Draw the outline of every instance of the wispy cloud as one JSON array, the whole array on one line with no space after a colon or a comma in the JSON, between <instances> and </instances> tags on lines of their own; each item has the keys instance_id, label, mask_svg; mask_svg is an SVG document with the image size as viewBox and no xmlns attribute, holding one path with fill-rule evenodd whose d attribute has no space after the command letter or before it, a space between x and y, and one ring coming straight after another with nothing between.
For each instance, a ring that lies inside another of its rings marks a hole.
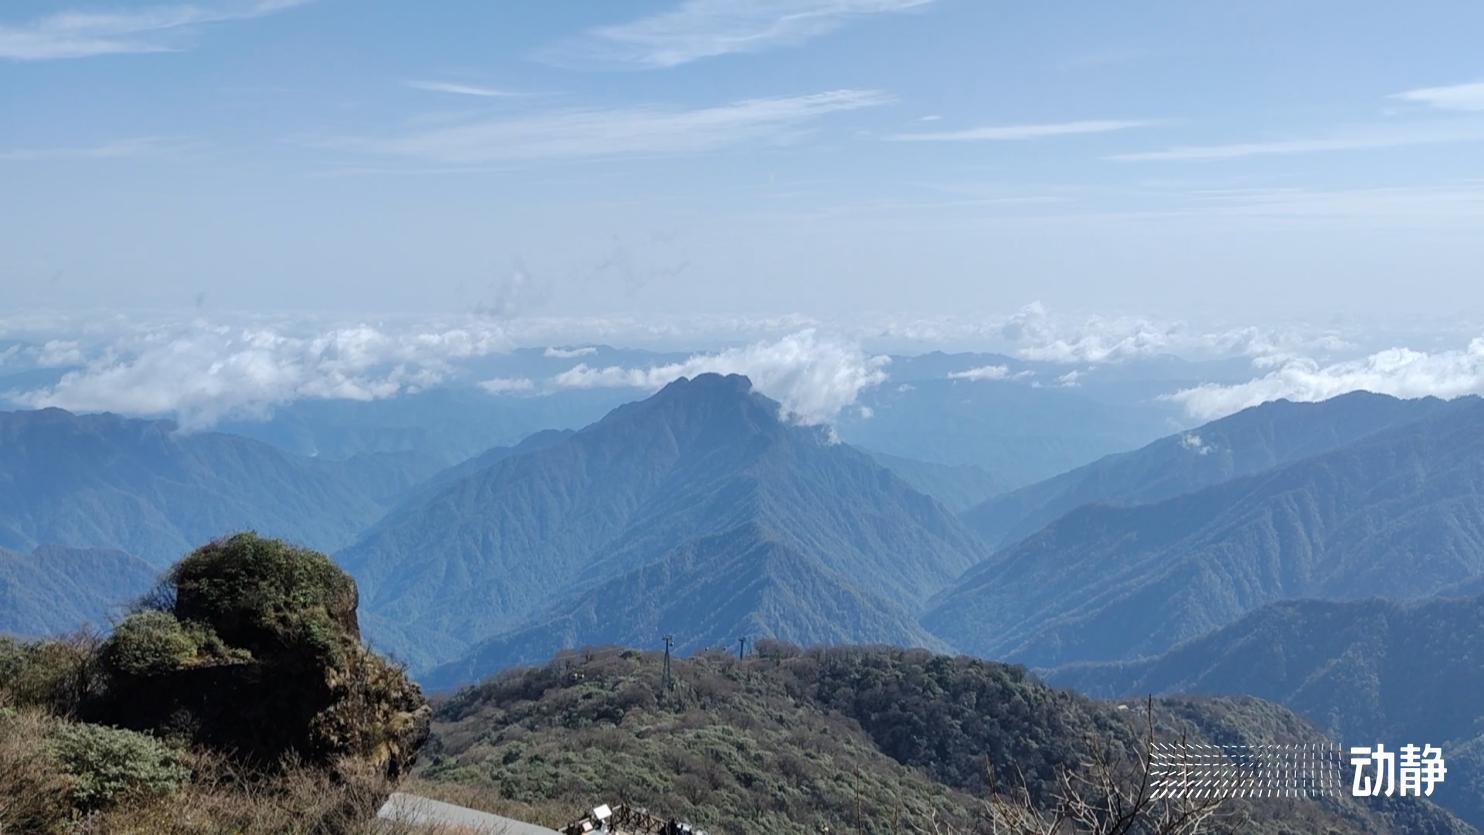
<instances>
[{"instance_id":1,"label":"wispy cloud","mask_svg":"<svg viewBox=\"0 0 1484 835\"><path fill-rule=\"evenodd\" d=\"M404 82L407 87L426 91L477 97L494 98L521 97L529 94L510 91L487 86L456 82L417 80Z\"/></svg>"},{"instance_id":2,"label":"wispy cloud","mask_svg":"<svg viewBox=\"0 0 1484 835\"><path fill-rule=\"evenodd\" d=\"M1471 122L1464 124L1431 123L1400 126L1374 126L1325 137L1307 138L1210 145L1179 146L1153 151L1110 155L1108 159L1123 161L1181 161L1222 160L1261 156L1304 154L1341 151L1371 150L1413 146L1484 141L1484 123Z\"/></svg>"},{"instance_id":3,"label":"wispy cloud","mask_svg":"<svg viewBox=\"0 0 1484 835\"><path fill-rule=\"evenodd\" d=\"M893 101L889 95L872 90L840 90L792 97L750 99L719 106L685 110L651 107L607 109L562 109L507 119L481 120L415 131L399 136L375 138L342 138L323 141L326 146L361 152L418 158L446 163L470 164L525 160L591 158L644 154L669 154L708 151L760 140L782 140L811 122L831 114L882 105Z\"/></svg>"},{"instance_id":4,"label":"wispy cloud","mask_svg":"<svg viewBox=\"0 0 1484 835\"><path fill-rule=\"evenodd\" d=\"M660 68L671 67L710 57L736 53L752 53L783 46L796 45L838 29L850 20L880 13L900 12L931 4L931 0L717 0L685 0L678 7L666 12L619 25L596 28L582 37L544 52L542 57L553 63Z\"/></svg>"},{"instance_id":5,"label":"wispy cloud","mask_svg":"<svg viewBox=\"0 0 1484 835\"><path fill-rule=\"evenodd\" d=\"M1415 103L1424 104L1434 108L1453 111L1484 111L1484 80L1467 83L1416 89L1393 94L1391 98Z\"/></svg>"},{"instance_id":6,"label":"wispy cloud","mask_svg":"<svg viewBox=\"0 0 1484 835\"><path fill-rule=\"evenodd\" d=\"M900 133L885 137L888 141L917 142L1021 141L1072 135L1103 133L1150 126L1157 123L1147 120L1083 120L1078 121L1055 123L985 126L949 131L917 132Z\"/></svg>"},{"instance_id":7,"label":"wispy cloud","mask_svg":"<svg viewBox=\"0 0 1484 835\"><path fill-rule=\"evenodd\" d=\"M102 160L129 158L166 154L187 149L195 145L191 141L177 138L157 137L139 137L119 140L91 146L43 148L0 149L0 161Z\"/></svg>"},{"instance_id":8,"label":"wispy cloud","mask_svg":"<svg viewBox=\"0 0 1484 835\"><path fill-rule=\"evenodd\" d=\"M147 6L109 11L63 11L18 24L0 24L0 58L16 61L33 61L84 58L102 55L174 51L184 48L197 30L210 24L261 17L307 3L312 0L231 0L224 2Z\"/></svg>"}]
</instances>

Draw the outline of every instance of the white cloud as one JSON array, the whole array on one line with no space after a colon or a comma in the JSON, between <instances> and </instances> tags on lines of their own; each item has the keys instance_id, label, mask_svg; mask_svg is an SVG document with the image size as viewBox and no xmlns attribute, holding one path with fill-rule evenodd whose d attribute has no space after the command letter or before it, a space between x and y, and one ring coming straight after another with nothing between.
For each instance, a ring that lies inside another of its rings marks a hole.
<instances>
[{"instance_id":1,"label":"white cloud","mask_svg":"<svg viewBox=\"0 0 1484 835\"><path fill-rule=\"evenodd\" d=\"M948 379L955 380L981 381L986 380L1004 380L1010 376L1009 368L1004 365L987 365L956 372L951 372L947 375Z\"/></svg>"},{"instance_id":2,"label":"white cloud","mask_svg":"<svg viewBox=\"0 0 1484 835\"><path fill-rule=\"evenodd\" d=\"M595 369L582 363L552 378L550 385L559 388L625 387L653 391L680 377L692 377L701 373L743 374L749 377L758 391L779 401L790 416L804 424L830 423L844 408L854 403L861 392L886 380L887 357L869 356L852 344L820 337L812 330L805 330L771 342L760 342L711 354L697 354L682 362L643 368L608 367Z\"/></svg>"},{"instance_id":3,"label":"white cloud","mask_svg":"<svg viewBox=\"0 0 1484 835\"><path fill-rule=\"evenodd\" d=\"M422 81L414 80L405 82L406 87L427 91L486 98L518 97L526 94L508 91L487 86L455 82L435 81Z\"/></svg>"},{"instance_id":4,"label":"white cloud","mask_svg":"<svg viewBox=\"0 0 1484 835\"><path fill-rule=\"evenodd\" d=\"M1213 447L1206 443L1198 433L1185 433L1180 440L1181 447L1194 452L1198 455L1203 457L1209 454L1213 451Z\"/></svg>"},{"instance_id":5,"label":"white cloud","mask_svg":"<svg viewBox=\"0 0 1484 835\"><path fill-rule=\"evenodd\" d=\"M1355 360L1326 364L1307 358L1291 358L1263 376L1235 385L1206 384L1177 392L1168 398L1182 405L1192 418L1211 420L1265 402L1283 398L1310 403L1353 391L1363 390L1406 398L1433 396L1447 398L1484 392L1484 338L1476 338L1463 350L1426 352L1403 348L1392 348Z\"/></svg>"},{"instance_id":6,"label":"white cloud","mask_svg":"<svg viewBox=\"0 0 1484 835\"><path fill-rule=\"evenodd\" d=\"M187 45L191 36L202 27L212 24L260 17L301 5L310 0L228 0L188 4L144 6L113 11L61 11L21 24L0 25L0 58L18 61L31 61L80 58L112 54L176 51Z\"/></svg>"},{"instance_id":7,"label":"white cloud","mask_svg":"<svg viewBox=\"0 0 1484 835\"><path fill-rule=\"evenodd\" d=\"M82 364L85 360L81 345L76 340L49 340L43 345L35 361L38 368L56 368Z\"/></svg>"},{"instance_id":8,"label":"white cloud","mask_svg":"<svg viewBox=\"0 0 1484 835\"><path fill-rule=\"evenodd\" d=\"M550 358L571 359L591 355L597 352L597 348L590 346L570 348L564 348L552 346L546 348L543 353L545 357Z\"/></svg>"},{"instance_id":9,"label":"white cloud","mask_svg":"<svg viewBox=\"0 0 1484 835\"><path fill-rule=\"evenodd\" d=\"M141 415L175 415L186 429L204 428L228 416L264 416L277 405L305 398L377 400L438 384L452 372L452 361L507 350L510 342L500 330L473 324L444 328L423 326L397 330L363 324L314 329L267 324L225 325L196 321L186 324L148 326L115 339L76 370L67 372L55 386L13 395L13 399L32 407L55 406L77 411L111 411ZM54 360L82 360L75 346L56 345Z\"/></svg>"},{"instance_id":10,"label":"white cloud","mask_svg":"<svg viewBox=\"0 0 1484 835\"><path fill-rule=\"evenodd\" d=\"M1072 135L1104 133L1148 126L1156 123L1143 120L1085 120L1059 123L988 126L949 131L899 133L885 137L889 141L916 142L1020 141Z\"/></svg>"},{"instance_id":11,"label":"white cloud","mask_svg":"<svg viewBox=\"0 0 1484 835\"><path fill-rule=\"evenodd\" d=\"M1224 160L1259 156L1303 154L1340 151L1369 150L1440 144L1484 141L1484 124L1470 122L1441 124L1430 123L1395 126L1372 126L1333 136L1211 145L1180 146L1154 151L1109 155L1108 159L1122 161L1193 161Z\"/></svg>"},{"instance_id":12,"label":"white cloud","mask_svg":"<svg viewBox=\"0 0 1484 835\"><path fill-rule=\"evenodd\" d=\"M557 64L586 64L666 68L720 55L758 52L781 46L796 45L838 29L852 19L880 13L899 12L928 5L930 0L703 0L684 0L676 9L623 24L594 29L581 38L547 51L543 57Z\"/></svg>"},{"instance_id":13,"label":"white cloud","mask_svg":"<svg viewBox=\"0 0 1484 835\"><path fill-rule=\"evenodd\" d=\"M1416 89L1394 94L1390 98L1427 105L1434 108L1453 111L1484 111L1484 80L1467 83Z\"/></svg>"},{"instance_id":14,"label":"white cloud","mask_svg":"<svg viewBox=\"0 0 1484 835\"><path fill-rule=\"evenodd\" d=\"M1118 318L1090 317L1080 322L1070 323L1054 319L1044 305L1034 301L1012 316L1001 328L1003 335L1019 346L1016 353L1025 359L1066 363L1092 363L1115 362L1168 352L1182 326L1178 324L1164 324L1141 318Z\"/></svg>"},{"instance_id":15,"label":"white cloud","mask_svg":"<svg viewBox=\"0 0 1484 835\"><path fill-rule=\"evenodd\" d=\"M1088 373L1084 370L1073 369L1057 377L1055 382L1059 387L1072 388L1080 386L1081 379Z\"/></svg>"},{"instance_id":16,"label":"white cloud","mask_svg":"<svg viewBox=\"0 0 1484 835\"><path fill-rule=\"evenodd\" d=\"M878 91L845 89L790 97L749 99L718 106L686 110L652 107L608 109L564 109L505 119L481 120L421 130L395 137L331 139L321 144L346 150L463 164L521 160L595 158L643 154L671 154L709 151L761 140L784 140L809 123L827 115L890 103L891 97Z\"/></svg>"},{"instance_id":17,"label":"white cloud","mask_svg":"<svg viewBox=\"0 0 1484 835\"><path fill-rule=\"evenodd\" d=\"M479 387L488 393L497 395L508 394L529 393L534 391L535 383L531 379L522 377L500 377L479 382Z\"/></svg>"},{"instance_id":18,"label":"white cloud","mask_svg":"<svg viewBox=\"0 0 1484 835\"><path fill-rule=\"evenodd\" d=\"M1024 370L1012 373L1007 365L986 365L949 373L946 378L952 380L975 381L1023 380L1034 376L1036 372L1029 370Z\"/></svg>"}]
</instances>

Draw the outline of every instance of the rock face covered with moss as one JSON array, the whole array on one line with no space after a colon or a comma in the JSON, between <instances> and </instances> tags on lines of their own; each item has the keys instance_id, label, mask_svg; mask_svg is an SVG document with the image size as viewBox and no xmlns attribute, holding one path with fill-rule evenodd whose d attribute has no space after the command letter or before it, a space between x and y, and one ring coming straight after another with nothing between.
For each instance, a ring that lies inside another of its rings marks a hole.
<instances>
[{"instance_id":1,"label":"rock face covered with moss","mask_svg":"<svg viewBox=\"0 0 1484 835\"><path fill-rule=\"evenodd\" d=\"M362 645L356 616L357 594L354 581L322 554L245 532L201 547L176 565L155 597L155 608L126 618L100 650L99 663L107 680L106 695L87 706L91 719L154 732L233 752L267 766L290 754L315 764L368 763L392 778L408 770L427 737L430 711L418 687L398 669Z\"/></svg>"}]
</instances>

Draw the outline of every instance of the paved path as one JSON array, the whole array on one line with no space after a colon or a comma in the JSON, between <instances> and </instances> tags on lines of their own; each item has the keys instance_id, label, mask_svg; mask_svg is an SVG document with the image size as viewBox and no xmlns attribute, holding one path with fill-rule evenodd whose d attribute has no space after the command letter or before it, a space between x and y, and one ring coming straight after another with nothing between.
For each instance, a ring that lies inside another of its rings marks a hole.
<instances>
[{"instance_id":1,"label":"paved path","mask_svg":"<svg viewBox=\"0 0 1484 835\"><path fill-rule=\"evenodd\" d=\"M480 835L559 835L555 831L547 828L419 796L397 792L392 794L377 814L379 818L420 825L438 825L465 828Z\"/></svg>"}]
</instances>

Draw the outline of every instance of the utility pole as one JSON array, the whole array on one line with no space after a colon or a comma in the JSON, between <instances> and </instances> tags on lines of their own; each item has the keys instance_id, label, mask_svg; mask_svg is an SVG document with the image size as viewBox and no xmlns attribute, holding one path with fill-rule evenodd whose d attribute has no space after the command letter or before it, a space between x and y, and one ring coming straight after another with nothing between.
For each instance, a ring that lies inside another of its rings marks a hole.
<instances>
[{"instance_id":1,"label":"utility pole","mask_svg":"<svg viewBox=\"0 0 1484 835\"><path fill-rule=\"evenodd\" d=\"M673 688L673 682L671 666L671 653L674 640L672 635L668 634L664 636L664 645L665 647L663 665L663 687L666 692L670 692Z\"/></svg>"},{"instance_id":2,"label":"utility pole","mask_svg":"<svg viewBox=\"0 0 1484 835\"><path fill-rule=\"evenodd\" d=\"M739 646L739 652L738 656L739 660L745 658L746 646L748 639L745 635L738 638Z\"/></svg>"}]
</instances>

